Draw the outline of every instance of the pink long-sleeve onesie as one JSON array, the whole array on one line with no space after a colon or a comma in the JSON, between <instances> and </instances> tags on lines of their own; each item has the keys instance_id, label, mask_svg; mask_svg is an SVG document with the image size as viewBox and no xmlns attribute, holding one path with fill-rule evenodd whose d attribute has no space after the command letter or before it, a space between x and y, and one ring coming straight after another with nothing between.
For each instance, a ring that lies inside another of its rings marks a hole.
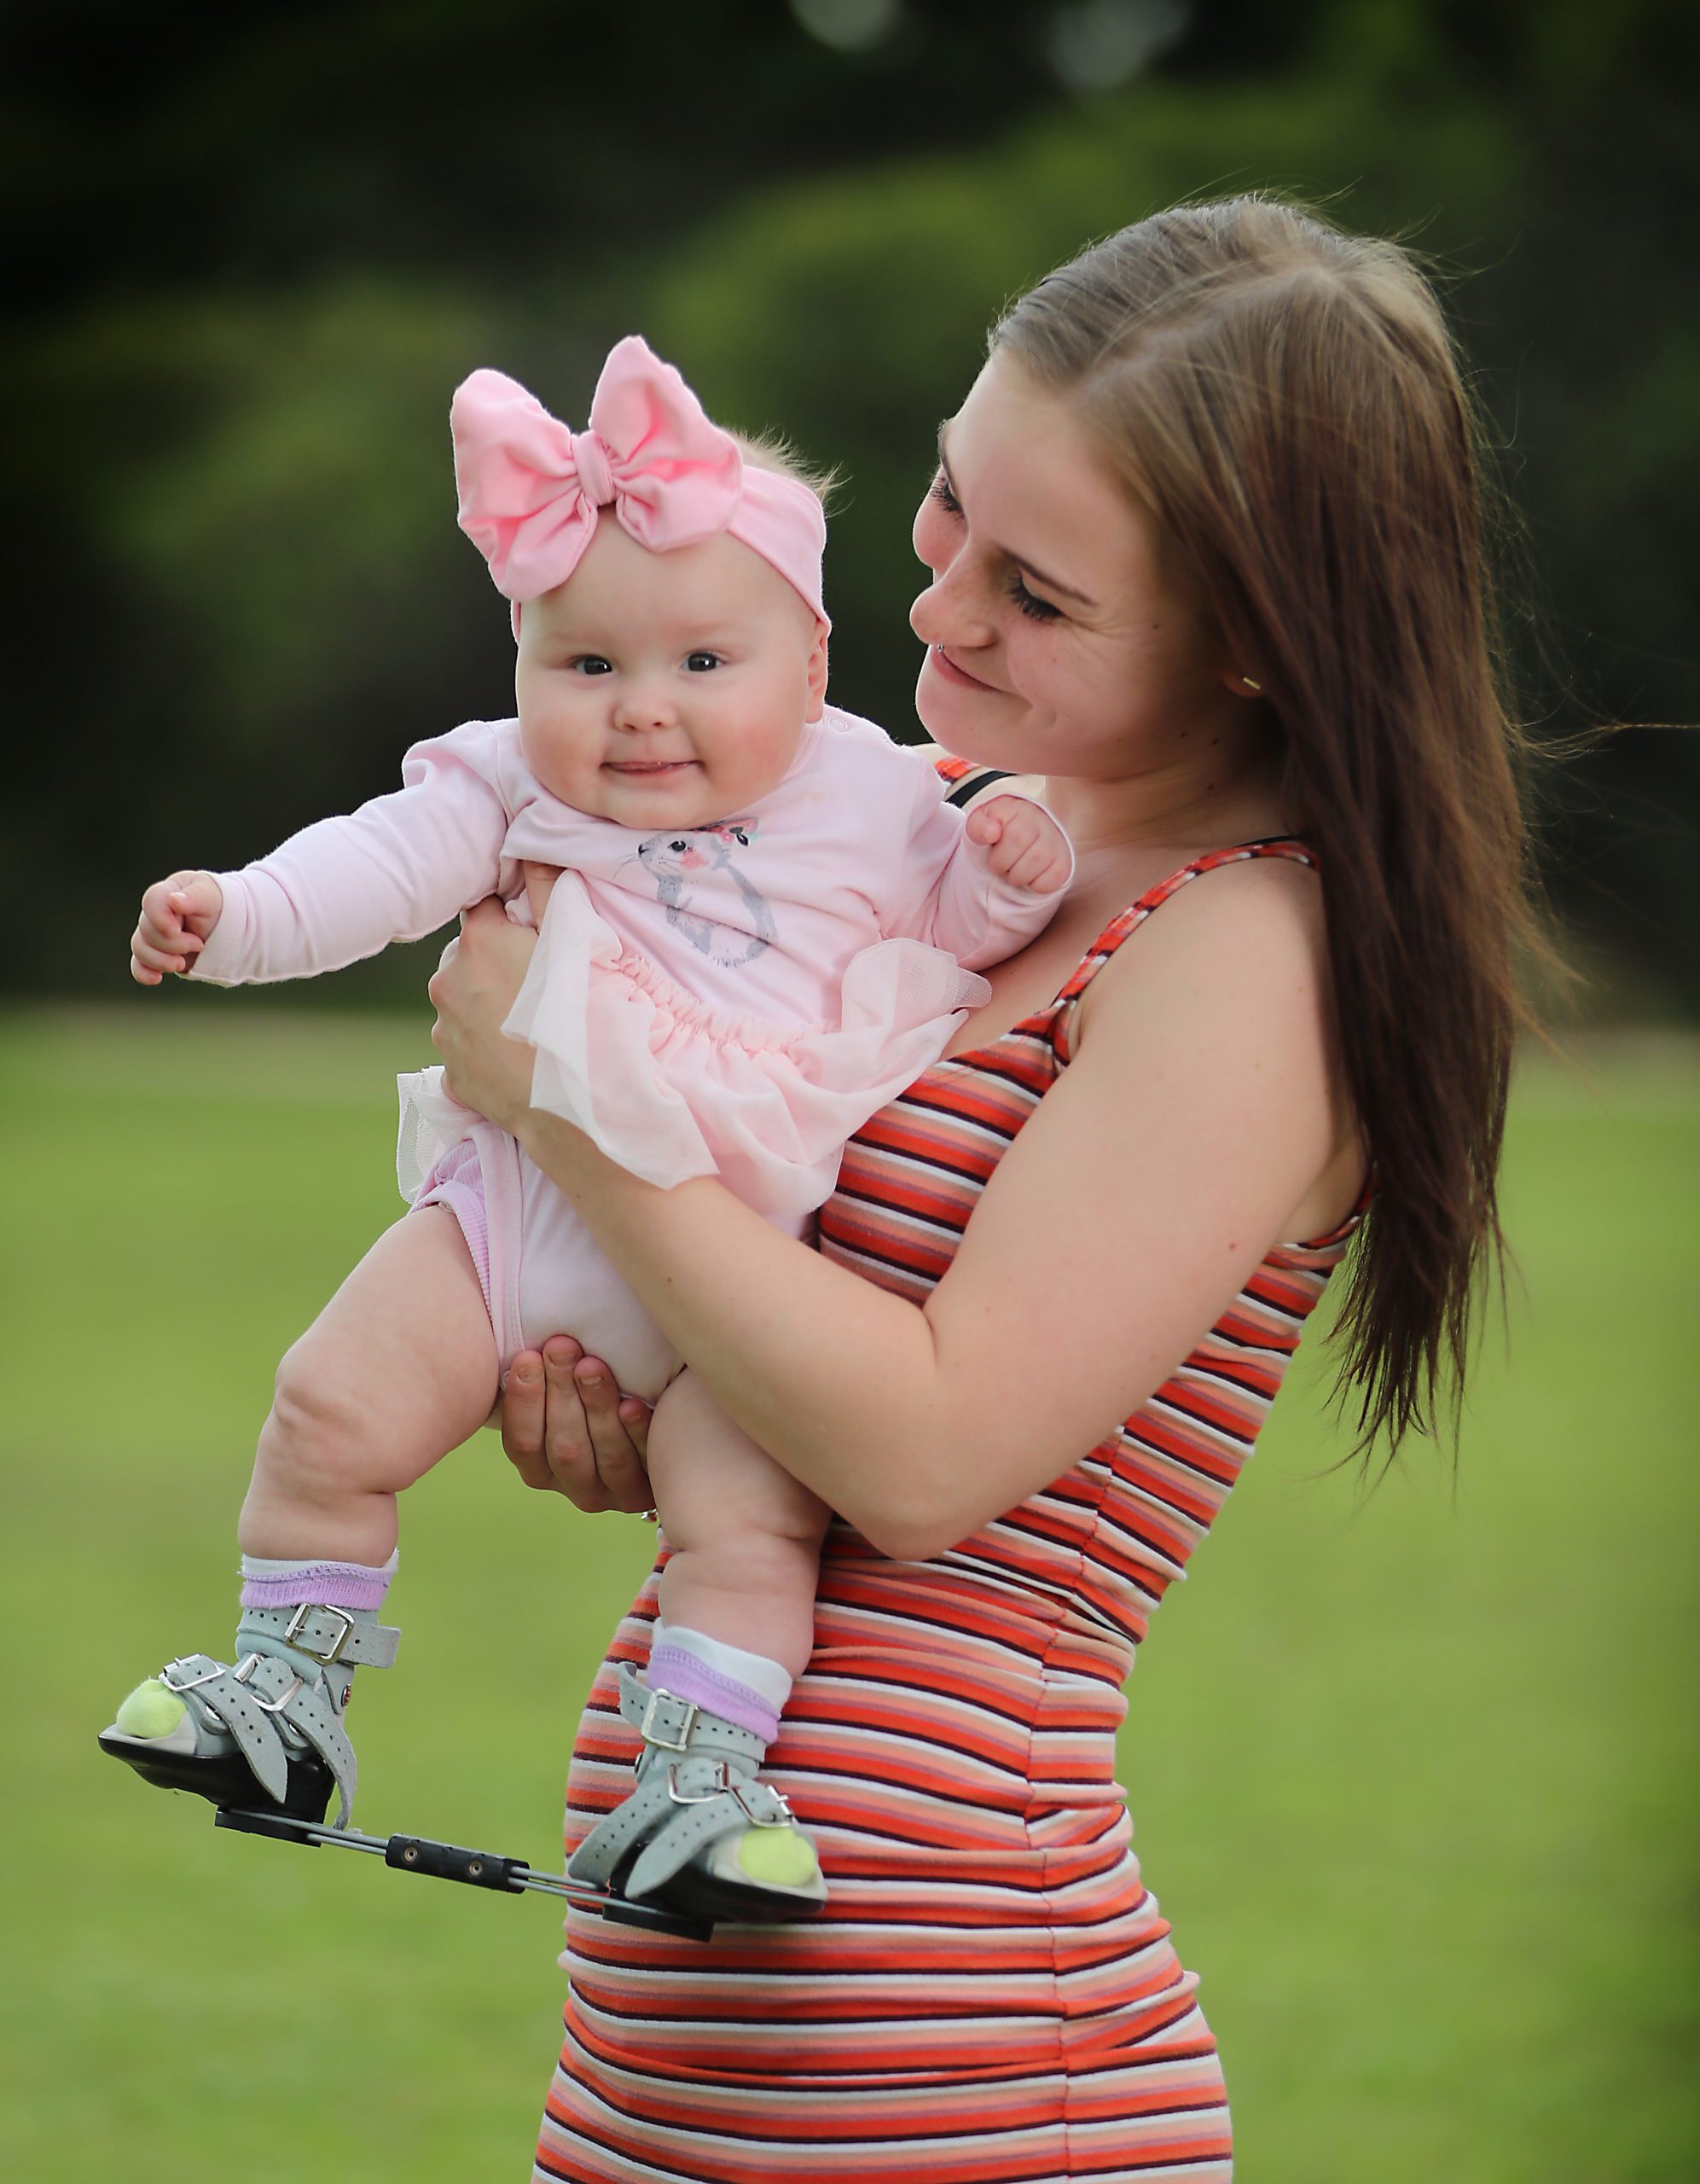
<instances>
[{"instance_id":1,"label":"pink long-sleeve onesie","mask_svg":"<svg viewBox=\"0 0 1700 2184\"><path fill-rule=\"evenodd\" d=\"M930 764L869 723L829 706L778 785L746 810L708 828L639 831L567 807L542 786L525 763L517 721L471 723L406 753L403 790L304 829L264 861L219 877L223 909L194 975L226 986L316 975L429 932L492 892L529 924L521 861L561 866L529 974L505 1029L536 1048L532 1103L574 1121L626 1167L663 1186L711 1173L777 1224L802 1234L834 1183L843 1142L943 1051L961 1013L989 991L972 971L1014 953L1048 921L1062 891L1041 897L995 876ZM484 1286L503 1374L515 1351L566 1330L607 1362L623 1388L653 1400L682 1363L560 1194L508 1135L448 1097L437 1068L403 1077L399 1182L414 1206L444 1201L457 1213Z\"/></svg>"}]
</instances>

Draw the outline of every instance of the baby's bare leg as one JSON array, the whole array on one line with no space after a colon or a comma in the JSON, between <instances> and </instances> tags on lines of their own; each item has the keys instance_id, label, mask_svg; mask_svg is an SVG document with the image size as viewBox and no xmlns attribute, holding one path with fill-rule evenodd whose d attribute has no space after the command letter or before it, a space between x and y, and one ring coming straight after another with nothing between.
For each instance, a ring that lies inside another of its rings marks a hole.
<instances>
[{"instance_id":1,"label":"baby's bare leg","mask_svg":"<svg viewBox=\"0 0 1700 2184\"><path fill-rule=\"evenodd\" d=\"M729 1420L694 1374L686 1371L670 1385L655 1407L646 1458L666 1542L674 1552L659 1580L661 1612L669 1625L683 1625L780 1664L792 1678L802 1675L811 1650L820 1545L831 1513L825 1503L792 1478Z\"/></svg>"},{"instance_id":2,"label":"baby's bare leg","mask_svg":"<svg viewBox=\"0 0 1700 2184\"><path fill-rule=\"evenodd\" d=\"M250 1555L285 1559L320 1558L374 1566L384 1564L397 1542L396 1495L478 1430L490 1410L499 1377L495 1341L477 1276L455 1217L446 1207L432 1206L404 1217L380 1238L280 1365L272 1409L260 1436L253 1478L238 1527L241 1548Z\"/></svg>"}]
</instances>

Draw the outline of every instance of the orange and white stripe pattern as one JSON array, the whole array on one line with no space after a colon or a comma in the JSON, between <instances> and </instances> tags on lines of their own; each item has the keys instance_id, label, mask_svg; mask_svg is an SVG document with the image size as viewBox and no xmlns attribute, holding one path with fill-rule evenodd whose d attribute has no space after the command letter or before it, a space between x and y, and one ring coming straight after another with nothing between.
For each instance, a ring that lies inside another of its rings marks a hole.
<instances>
[{"instance_id":1,"label":"orange and white stripe pattern","mask_svg":"<svg viewBox=\"0 0 1700 2184\"><path fill-rule=\"evenodd\" d=\"M536 2157L542 2184L757 2184L824 2169L839 2184L1049 2184L1059 2178L1225 2181L1232 2173L1228 2112L1216 2046L1130 1846L1131 1823L1112 1765L1124 1683L1154 1609L1208 1529L1253 1444L1303 1328L1361 1216L1324 1239L1274 1249L1210 1332L1140 1411L1051 1487L932 1561L893 1563L835 1522L822 1555L815 1653L788 1705L766 1770L819 1842L832 1896L820 1920L789 1927L726 1926L699 1945L574 1914L568 1922L566 2034ZM1111 922L1053 1003L990 1045L937 1064L856 1136L820 1224L824 1254L918 1302L947 1269L980 1189L1066 1060L1074 1004L1104 961L1180 886L1239 857L1311 857L1294 841L1218 851L1181 869ZM646 1661L656 1606L653 1576L620 1626L585 1713L568 1783L567 1851L627 1793L638 1745L617 1710L616 1664Z\"/></svg>"}]
</instances>

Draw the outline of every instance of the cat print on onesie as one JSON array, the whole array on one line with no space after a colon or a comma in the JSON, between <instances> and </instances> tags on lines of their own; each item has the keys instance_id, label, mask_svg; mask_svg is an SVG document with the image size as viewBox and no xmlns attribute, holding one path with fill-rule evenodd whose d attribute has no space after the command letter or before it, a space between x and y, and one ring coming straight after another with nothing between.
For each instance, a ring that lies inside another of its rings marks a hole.
<instances>
[{"instance_id":1,"label":"cat print on onesie","mask_svg":"<svg viewBox=\"0 0 1700 2184\"><path fill-rule=\"evenodd\" d=\"M753 822L734 820L682 835L653 834L639 845L638 860L656 879L659 897L666 909L670 921L713 961L728 962L751 961L775 938L772 913L764 897L744 878L734 860L735 849L748 847L754 835ZM737 888L751 921L751 929L740 950L734 926L720 926L691 909L698 877L714 871L726 871Z\"/></svg>"}]
</instances>

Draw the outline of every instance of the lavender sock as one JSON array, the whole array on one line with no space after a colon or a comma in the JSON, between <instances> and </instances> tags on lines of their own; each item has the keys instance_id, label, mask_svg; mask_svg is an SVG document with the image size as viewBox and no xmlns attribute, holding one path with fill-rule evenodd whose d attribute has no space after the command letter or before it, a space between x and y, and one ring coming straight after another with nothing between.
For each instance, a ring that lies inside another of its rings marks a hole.
<instances>
[{"instance_id":1,"label":"lavender sock","mask_svg":"<svg viewBox=\"0 0 1700 2184\"><path fill-rule=\"evenodd\" d=\"M322 1663L270 1631L255 1629L245 1621L247 1610L283 1608L308 1604L339 1609L361 1623L374 1624L398 1564L398 1553L393 1551L384 1565L365 1565L328 1560L285 1560L241 1555L242 1587L240 1604L246 1615L237 1627L237 1651L268 1653L287 1661L293 1670L310 1682L332 1673ZM334 1694L339 1706L345 1705L354 1670L345 1663L336 1665Z\"/></svg>"},{"instance_id":2,"label":"lavender sock","mask_svg":"<svg viewBox=\"0 0 1700 2184\"><path fill-rule=\"evenodd\" d=\"M392 1552L384 1565L373 1566L328 1560L278 1560L244 1554L241 1558L242 1588L241 1606L270 1608L308 1603L375 1613L381 1605L398 1565L398 1552Z\"/></svg>"},{"instance_id":3,"label":"lavender sock","mask_svg":"<svg viewBox=\"0 0 1700 2184\"><path fill-rule=\"evenodd\" d=\"M780 1664L688 1628L657 1621L646 1678L648 1686L696 1705L769 1742L777 1735L780 1711L792 1688L792 1679Z\"/></svg>"}]
</instances>

